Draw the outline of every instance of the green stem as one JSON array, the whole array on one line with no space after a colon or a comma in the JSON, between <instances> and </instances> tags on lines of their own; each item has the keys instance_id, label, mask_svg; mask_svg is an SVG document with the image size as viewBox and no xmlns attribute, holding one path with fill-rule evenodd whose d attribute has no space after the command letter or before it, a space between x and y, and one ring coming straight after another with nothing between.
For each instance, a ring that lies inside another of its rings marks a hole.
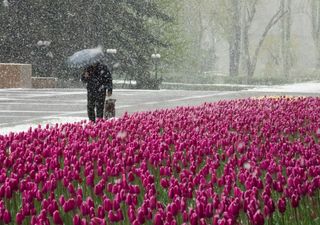
<instances>
[{"instance_id":1,"label":"green stem","mask_svg":"<svg viewBox=\"0 0 320 225\"><path fill-rule=\"evenodd\" d=\"M273 223L273 216L271 214L269 220L269 225L272 225Z\"/></svg>"},{"instance_id":2,"label":"green stem","mask_svg":"<svg viewBox=\"0 0 320 225\"><path fill-rule=\"evenodd\" d=\"M294 214L296 222L296 225L299 225L297 213L297 208L294 208Z\"/></svg>"}]
</instances>

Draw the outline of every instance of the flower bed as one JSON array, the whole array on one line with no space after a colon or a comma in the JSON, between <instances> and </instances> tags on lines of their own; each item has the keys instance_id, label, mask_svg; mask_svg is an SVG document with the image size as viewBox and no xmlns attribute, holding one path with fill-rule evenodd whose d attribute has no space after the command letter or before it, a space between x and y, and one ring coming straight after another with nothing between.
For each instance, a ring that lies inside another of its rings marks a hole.
<instances>
[{"instance_id":1,"label":"flower bed","mask_svg":"<svg viewBox=\"0 0 320 225\"><path fill-rule=\"evenodd\" d=\"M189 224L193 225L214 224L249 224L260 225L265 223L278 224L319 224L320 200L320 98L315 98L250 99L218 102L195 107L183 107L171 110L164 110L126 115L117 120L101 121L96 124L84 122L36 129L0 137L0 224L135 224Z\"/></svg>"}]
</instances>

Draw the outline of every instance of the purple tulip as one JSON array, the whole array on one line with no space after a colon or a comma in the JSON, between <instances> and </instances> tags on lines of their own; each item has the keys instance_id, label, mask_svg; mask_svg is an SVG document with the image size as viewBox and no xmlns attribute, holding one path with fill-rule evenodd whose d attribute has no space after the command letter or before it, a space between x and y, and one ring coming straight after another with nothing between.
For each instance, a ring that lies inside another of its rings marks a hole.
<instances>
[{"instance_id":1,"label":"purple tulip","mask_svg":"<svg viewBox=\"0 0 320 225\"><path fill-rule=\"evenodd\" d=\"M12 197L12 191L10 186L6 186L5 191L5 196L8 200L9 199Z\"/></svg>"},{"instance_id":2,"label":"purple tulip","mask_svg":"<svg viewBox=\"0 0 320 225\"><path fill-rule=\"evenodd\" d=\"M288 201L294 209L302 206L298 203L305 197L313 198L320 186L320 172L317 142L320 119L316 110L320 107L319 98L309 98L289 99L282 97L277 99L251 99L224 101L209 103L196 107L185 107L125 115L117 120L58 125L54 127L41 127L17 134L0 136L0 148L4 149L0 154L0 220L14 216L17 224L23 223L25 217L31 218L30 224L49 224L49 217L60 219L59 210L69 221L72 217L74 224L103 224L106 214L112 223L123 221L122 207L126 205L128 222L136 225L151 222L156 224L171 225L177 224L176 217L181 213L183 222L193 224L205 224L209 221L217 225L227 225L236 224L239 220L239 212L243 210L252 224L262 225L265 219L275 212L275 203L272 197L280 193L282 197L276 202L280 213L285 214ZM23 206L16 215L10 215L6 205L15 201ZM102 205L98 205L90 197L83 201L92 192ZM35 206L35 200L41 203L40 213ZM61 183L64 188L62 194L57 196ZM163 189L166 196L159 196L159 187ZM125 130L125 138L120 137Z\"/></svg>"},{"instance_id":3,"label":"purple tulip","mask_svg":"<svg viewBox=\"0 0 320 225\"><path fill-rule=\"evenodd\" d=\"M66 213L74 209L76 205L76 203L74 199L72 198L70 198L70 199L66 201L63 205L63 209L65 213Z\"/></svg>"},{"instance_id":4,"label":"purple tulip","mask_svg":"<svg viewBox=\"0 0 320 225\"><path fill-rule=\"evenodd\" d=\"M166 179L162 179L161 178L160 183L163 188L168 188L169 187L169 183Z\"/></svg>"},{"instance_id":5,"label":"purple tulip","mask_svg":"<svg viewBox=\"0 0 320 225\"><path fill-rule=\"evenodd\" d=\"M80 210L83 216L89 215L90 211L90 208L87 202L86 201L82 203L80 207Z\"/></svg>"},{"instance_id":6,"label":"purple tulip","mask_svg":"<svg viewBox=\"0 0 320 225\"><path fill-rule=\"evenodd\" d=\"M88 225L88 223L86 219L84 217L81 221L81 225Z\"/></svg>"},{"instance_id":7,"label":"purple tulip","mask_svg":"<svg viewBox=\"0 0 320 225\"><path fill-rule=\"evenodd\" d=\"M291 198L291 204L293 208L297 208L299 206L300 196L296 194L293 194Z\"/></svg>"},{"instance_id":8,"label":"purple tulip","mask_svg":"<svg viewBox=\"0 0 320 225\"><path fill-rule=\"evenodd\" d=\"M257 210L253 217L253 224L256 225L263 225L264 223L264 218L261 212L259 211L261 210Z\"/></svg>"},{"instance_id":9,"label":"purple tulip","mask_svg":"<svg viewBox=\"0 0 320 225\"><path fill-rule=\"evenodd\" d=\"M164 223L160 214L156 214L154 218L153 224L156 225L163 225Z\"/></svg>"},{"instance_id":10,"label":"purple tulip","mask_svg":"<svg viewBox=\"0 0 320 225\"><path fill-rule=\"evenodd\" d=\"M75 216L74 214L73 221L73 225L81 225L81 220L78 214L76 214Z\"/></svg>"},{"instance_id":11,"label":"purple tulip","mask_svg":"<svg viewBox=\"0 0 320 225\"><path fill-rule=\"evenodd\" d=\"M65 199L63 195L61 195L59 199L59 201L60 205L64 205L65 201Z\"/></svg>"},{"instance_id":12,"label":"purple tulip","mask_svg":"<svg viewBox=\"0 0 320 225\"><path fill-rule=\"evenodd\" d=\"M58 225L63 224L63 222L60 216L60 214L58 210L56 210L55 212L54 210L53 217L53 222L56 224L60 224Z\"/></svg>"},{"instance_id":13,"label":"purple tulip","mask_svg":"<svg viewBox=\"0 0 320 225\"><path fill-rule=\"evenodd\" d=\"M24 219L24 215L22 213L18 212L16 215L16 222L18 225L22 224L22 223Z\"/></svg>"},{"instance_id":14,"label":"purple tulip","mask_svg":"<svg viewBox=\"0 0 320 225\"><path fill-rule=\"evenodd\" d=\"M105 217L105 212L103 206L99 205L98 209L97 210L97 216L102 219Z\"/></svg>"},{"instance_id":15,"label":"purple tulip","mask_svg":"<svg viewBox=\"0 0 320 225\"><path fill-rule=\"evenodd\" d=\"M190 224L193 225L197 225L198 223L198 217L196 213L192 213L190 216Z\"/></svg>"},{"instance_id":16,"label":"purple tulip","mask_svg":"<svg viewBox=\"0 0 320 225\"><path fill-rule=\"evenodd\" d=\"M103 219L96 217L95 217L91 219L90 224L95 225L106 225L106 221Z\"/></svg>"},{"instance_id":17,"label":"purple tulip","mask_svg":"<svg viewBox=\"0 0 320 225\"><path fill-rule=\"evenodd\" d=\"M70 184L69 182L68 189L69 193L73 195L77 193L76 192L74 187L71 182Z\"/></svg>"}]
</instances>

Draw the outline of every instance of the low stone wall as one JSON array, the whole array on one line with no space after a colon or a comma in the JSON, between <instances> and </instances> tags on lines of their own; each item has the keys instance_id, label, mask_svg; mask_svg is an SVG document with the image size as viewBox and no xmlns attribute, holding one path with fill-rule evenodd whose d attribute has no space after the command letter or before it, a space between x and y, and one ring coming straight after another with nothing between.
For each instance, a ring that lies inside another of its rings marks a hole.
<instances>
[{"instance_id":1,"label":"low stone wall","mask_svg":"<svg viewBox=\"0 0 320 225\"><path fill-rule=\"evenodd\" d=\"M58 79L53 77L32 77L32 88L55 88L57 87Z\"/></svg>"},{"instance_id":2,"label":"low stone wall","mask_svg":"<svg viewBox=\"0 0 320 225\"><path fill-rule=\"evenodd\" d=\"M30 64L24 64L4 63L0 63L0 88L32 88L31 75L32 77L32 65Z\"/></svg>"}]
</instances>

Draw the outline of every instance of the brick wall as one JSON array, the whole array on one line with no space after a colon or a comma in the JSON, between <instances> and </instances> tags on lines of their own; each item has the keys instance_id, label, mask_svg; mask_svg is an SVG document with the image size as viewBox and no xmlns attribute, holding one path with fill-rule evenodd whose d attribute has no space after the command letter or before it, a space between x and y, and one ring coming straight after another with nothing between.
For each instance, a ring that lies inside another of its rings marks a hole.
<instances>
[{"instance_id":1,"label":"brick wall","mask_svg":"<svg viewBox=\"0 0 320 225\"><path fill-rule=\"evenodd\" d=\"M31 75L32 77L32 65L30 64L22 64L4 63L0 63L0 88L32 88Z\"/></svg>"}]
</instances>

